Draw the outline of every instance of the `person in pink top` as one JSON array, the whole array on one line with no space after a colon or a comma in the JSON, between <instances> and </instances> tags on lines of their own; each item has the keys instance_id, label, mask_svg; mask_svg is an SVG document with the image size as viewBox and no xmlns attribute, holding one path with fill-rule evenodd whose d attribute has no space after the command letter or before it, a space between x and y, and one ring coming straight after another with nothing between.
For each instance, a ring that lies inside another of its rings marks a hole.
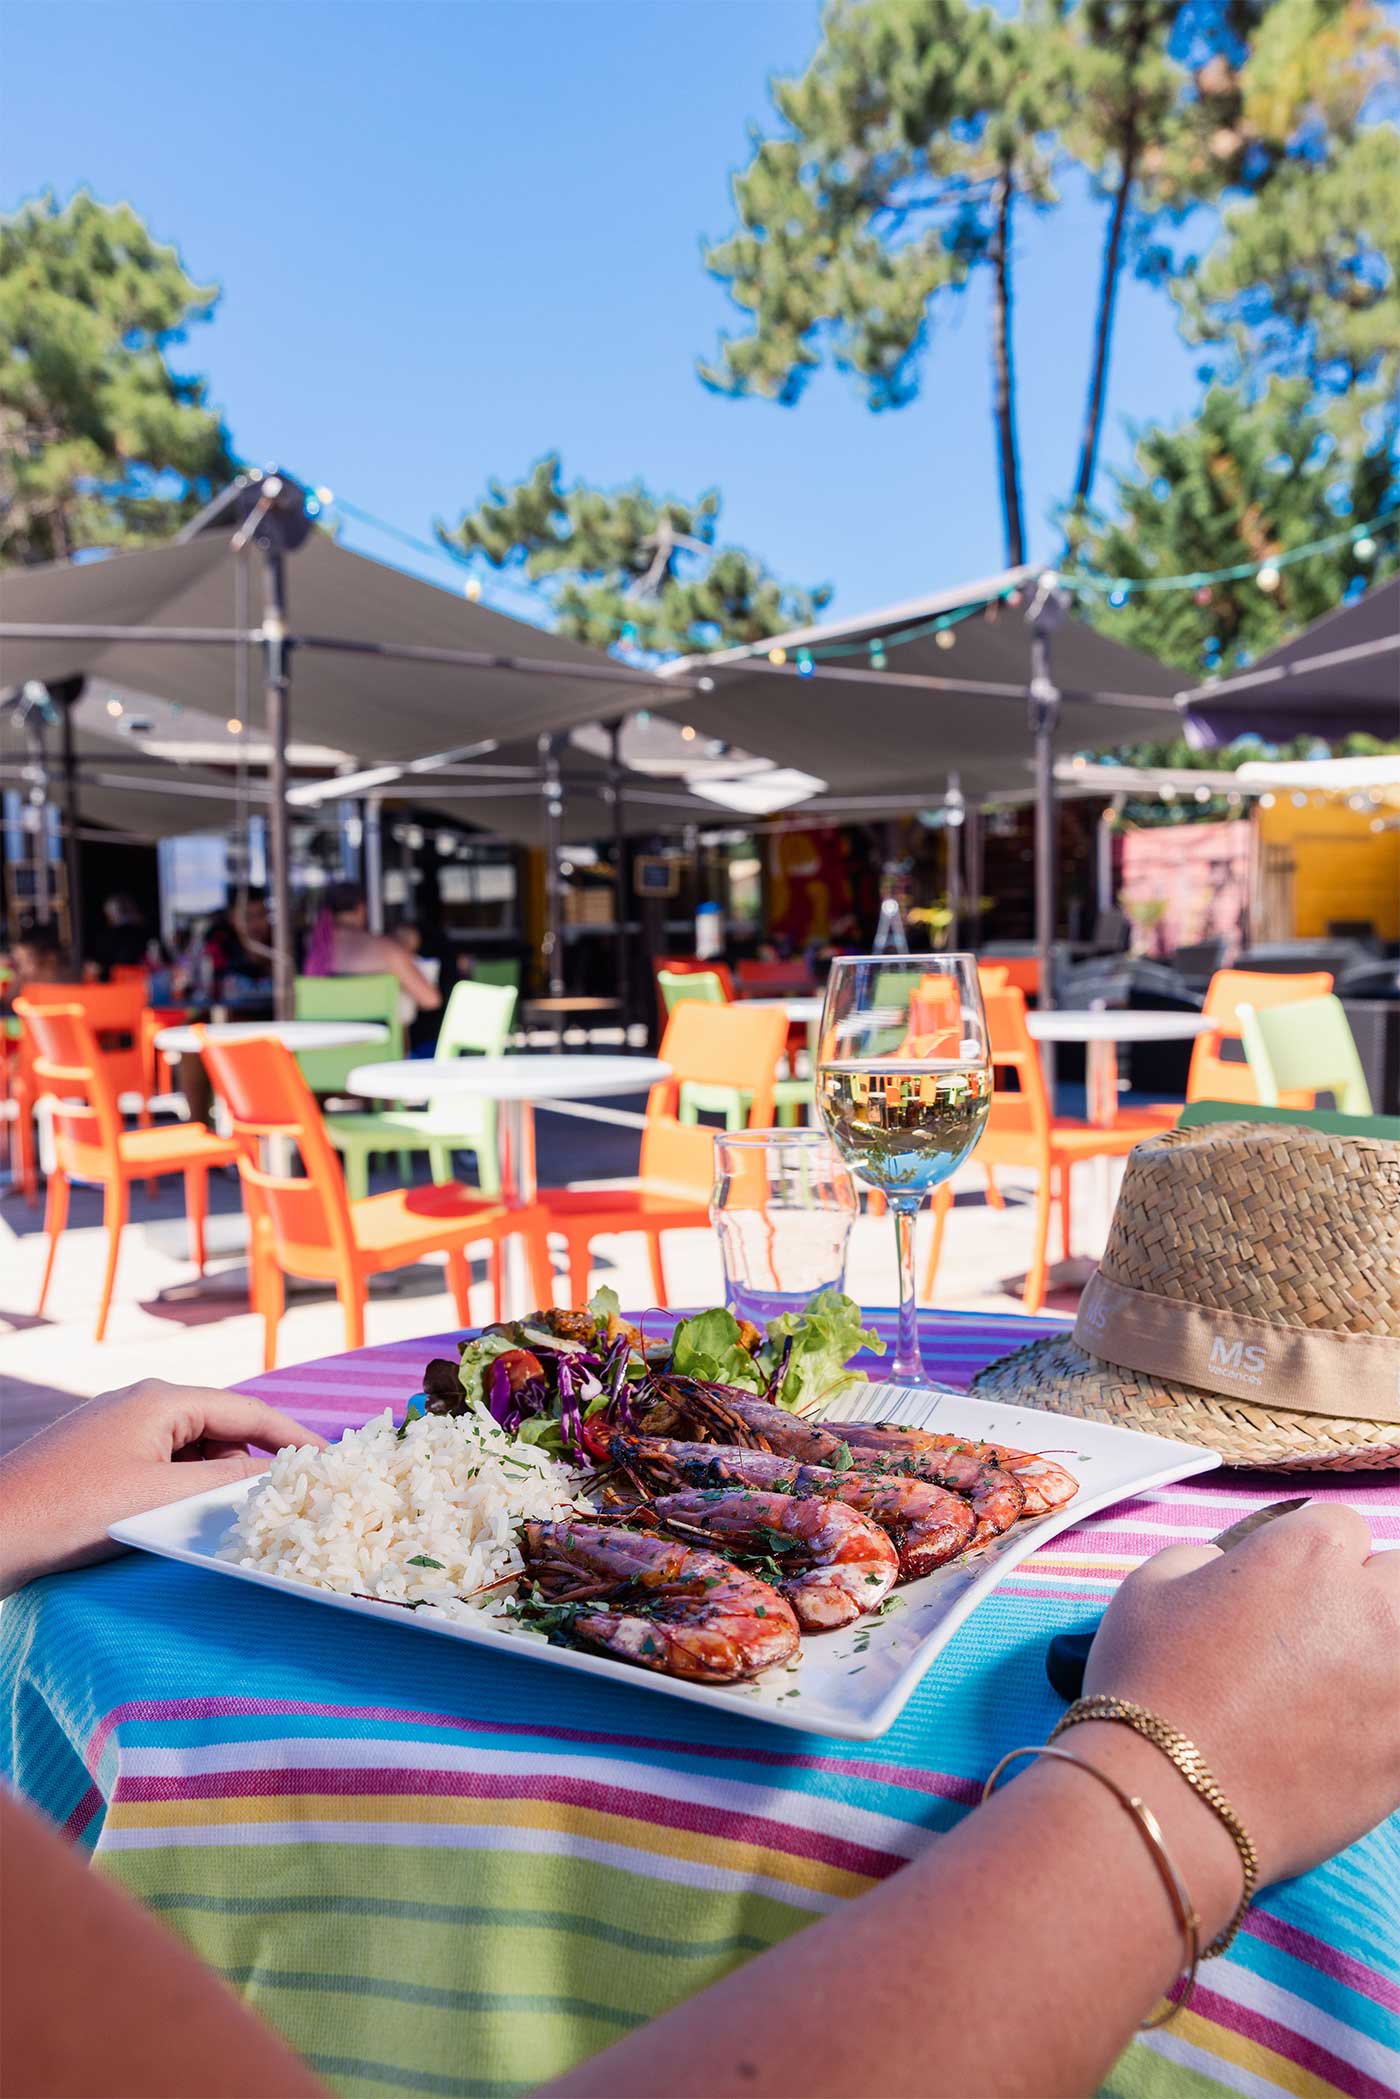
<instances>
[{"instance_id":1,"label":"person in pink top","mask_svg":"<svg viewBox=\"0 0 1400 2099\"><path fill-rule=\"evenodd\" d=\"M307 948L303 972L310 976L394 975L400 986L403 1019L410 1023L419 1011L435 1011L442 1005L441 993L419 966L407 946L393 936L368 930L366 900L353 883L339 882L330 887Z\"/></svg>"}]
</instances>

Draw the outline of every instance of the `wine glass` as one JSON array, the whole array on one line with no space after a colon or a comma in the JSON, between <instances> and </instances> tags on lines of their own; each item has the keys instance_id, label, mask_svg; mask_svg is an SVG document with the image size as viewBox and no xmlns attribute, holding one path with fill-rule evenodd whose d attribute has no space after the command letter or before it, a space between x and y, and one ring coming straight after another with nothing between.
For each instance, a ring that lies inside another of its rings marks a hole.
<instances>
[{"instance_id":1,"label":"wine glass","mask_svg":"<svg viewBox=\"0 0 1400 2099\"><path fill-rule=\"evenodd\" d=\"M894 1218L899 1260L900 1300L898 1344L886 1378L906 1387L934 1385L923 1366L918 1336L914 1258L916 1216L926 1193L948 1178L972 1152L985 1123L993 1096L993 1070L975 957L968 953L914 957L841 957L833 961L825 995L817 1064L817 1103L831 1140L856 1175L885 1195Z\"/></svg>"}]
</instances>

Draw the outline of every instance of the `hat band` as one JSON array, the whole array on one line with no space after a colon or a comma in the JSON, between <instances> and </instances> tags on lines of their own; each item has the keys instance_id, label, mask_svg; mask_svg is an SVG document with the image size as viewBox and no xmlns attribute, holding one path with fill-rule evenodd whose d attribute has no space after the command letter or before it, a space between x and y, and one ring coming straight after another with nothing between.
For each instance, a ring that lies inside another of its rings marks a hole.
<instances>
[{"instance_id":1,"label":"hat band","mask_svg":"<svg viewBox=\"0 0 1400 2099\"><path fill-rule=\"evenodd\" d=\"M1214 1395L1338 1418L1400 1423L1400 1337L1290 1326L1125 1286L1109 1279L1099 1270L1092 1276L1081 1297L1073 1338L1084 1351L1117 1367L1188 1385Z\"/></svg>"}]
</instances>

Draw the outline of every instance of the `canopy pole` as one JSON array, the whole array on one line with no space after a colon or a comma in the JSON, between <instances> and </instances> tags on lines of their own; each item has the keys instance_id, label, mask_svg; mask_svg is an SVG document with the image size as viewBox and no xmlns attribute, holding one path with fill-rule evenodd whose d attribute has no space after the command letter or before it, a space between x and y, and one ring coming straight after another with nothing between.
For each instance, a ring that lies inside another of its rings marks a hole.
<instances>
[{"instance_id":1,"label":"canopy pole","mask_svg":"<svg viewBox=\"0 0 1400 2099\"><path fill-rule=\"evenodd\" d=\"M66 874L70 945L74 976L81 979L84 963L84 947L77 765L74 742L71 699L60 699L64 793L64 855Z\"/></svg>"},{"instance_id":2,"label":"canopy pole","mask_svg":"<svg viewBox=\"0 0 1400 2099\"><path fill-rule=\"evenodd\" d=\"M1051 638L1066 617L1066 603L1053 571L1042 576L1026 618L1031 628L1031 678L1028 690L1029 720L1033 741L1036 800L1035 856L1035 939L1038 962L1040 1008L1049 1011L1055 1004L1053 968L1056 921L1056 891L1058 834L1054 760L1054 743L1062 696L1053 679ZM1048 1091L1054 1099L1054 1046L1044 1044L1044 1063Z\"/></svg>"},{"instance_id":3,"label":"canopy pole","mask_svg":"<svg viewBox=\"0 0 1400 2099\"><path fill-rule=\"evenodd\" d=\"M290 870L287 745L290 672L286 636L285 576L283 551L269 536L259 541L262 554L265 723L269 746L269 853L273 914L273 987L275 1016L279 1021L292 1019L295 995Z\"/></svg>"},{"instance_id":4,"label":"canopy pole","mask_svg":"<svg viewBox=\"0 0 1400 2099\"><path fill-rule=\"evenodd\" d=\"M625 770L621 754L621 743L625 717L618 716L608 723L610 742L609 792L612 808L616 878L615 885L616 940L615 951L616 994L622 1017L625 1049L630 1015L630 959L627 921L628 915L625 806L623 784Z\"/></svg>"},{"instance_id":5,"label":"canopy pole","mask_svg":"<svg viewBox=\"0 0 1400 2099\"><path fill-rule=\"evenodd\" d=\"M967 890L968 944L974 951L980 944L982 929L982 898L984 887L984 836L982 804L976 798L967 803L964 832L965 846L965 867Z\"/></svg>"},{"instance_id":6,"label":"canopy pole","mask_svg":"<svg viewBox=\"0 0 1400 2099\"><path fill-rule=\"evenodd\" d=\"M960 775L955 772L948 775L945 799L945 833L947 901L950 914L948 937L949 948L956 951L961 947L961 928L964 915L962 841L966 812L960 788Z\"/></svg>"},{"instance_id":7,"label":"canopy pole","mask_svg":"<svg viewBox=\"0 0 1400 2099\"><path fill-rule=\"evenodd\" d=\"M545 870L546 928L541 946L549 997L558 998L564 996L562 917L562 896L559 863L561 845L562 791L556 737L543 732L537 741L542 770L545 817Z\"/></svg>"},{"instance_id":8,"label":"canopy pole","mask_svg":"<svg viewBox=\"0 0 1400 2099\"><path fill-rule=\"evenodd\" d=\"M384 932L384 895L381 806L378 797L370 796L365 799L363 807L362 859L368 930L377 933Z\"/></svg>"}]
</instances>

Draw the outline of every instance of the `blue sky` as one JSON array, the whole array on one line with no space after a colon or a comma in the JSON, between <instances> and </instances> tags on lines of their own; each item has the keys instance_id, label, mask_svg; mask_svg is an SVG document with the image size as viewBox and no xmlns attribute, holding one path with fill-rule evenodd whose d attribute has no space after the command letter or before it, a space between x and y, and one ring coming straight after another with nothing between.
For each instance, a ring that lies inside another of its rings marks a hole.
<instances>
[{"instance_id":1,"label":"blue sky","mask_svg":"<svg viewBox=\"0 0 1400 2099\"><path fill-rule=\"evenodd\" d=\"M966 296L935 331L917 403L876 417L838 374L822 373L795 410L707 395L694 372L727 320L727 299L700 267L700 243L730 230L728 174L746 158L748 126L767 122L767 77L802 67L818 36L815 0L94 0L7 0L0 39L4 75L0 189L5 209L44 186L132 201L199 279L223 284L217 318L192 336L186 363L206 372L242 457L281 463L415 533L473 503L491 475L515 479L544 450L560 449L567 474L610 483L641 476L660 492L723 491L723 530L792 582L836 585L835 609L847 614L982 575L1002 565L981 293ZM1049 509L1070 480L1081 413L1103 208L1075 196L1050 224L1023 221L1017 257L1022 434L1033 555L1054 554ZM1107 459L1127 457L1126 424L1186 413L1197 389L1165 295L1125 285L1109 407ZM441 576L359 527L347 543ZM514 611L520 603L489 582L485 596Z\"/></svg>"}]
</instances>

